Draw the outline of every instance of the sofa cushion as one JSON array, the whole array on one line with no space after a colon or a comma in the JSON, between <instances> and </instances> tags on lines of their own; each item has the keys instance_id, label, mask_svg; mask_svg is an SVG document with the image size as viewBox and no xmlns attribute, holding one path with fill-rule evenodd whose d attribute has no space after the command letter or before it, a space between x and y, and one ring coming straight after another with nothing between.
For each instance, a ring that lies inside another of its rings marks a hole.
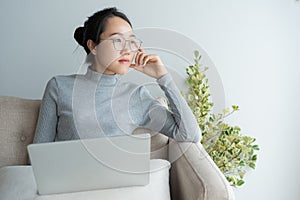
<instances>
[{"instance_id":1,"label":"sofa cushion","mask_svg":"<svg viewBox=\"0 0 300 200\"><path fill-rule=\"evenodd\" d=\"M145 200L149 199L150 200L154 199L159 200L170 200L169 183L169 174L170 164L167 160L159 159L154 159L150 161L150 183L145 186L138 186L118 188L98 190L70 193L47 195L37 195L37 189L31 166L11 166L0 168L0 193L2 199L17 200L27 200L31 199L40 200L83 200L81 199L90 200L102 199L109 200L138 200L142 199Z\"/></svg>"},{"instance_id":2,"label":"sofa cushion","mask_svg":"<svg viewBox=\"0 0 300 200\"><path fill-rule=\"evenodd\" d=\"M23 99L15 97L9 97L1 96L0 99L0 157L0 166L17 165L24 165L28 164L27 145L32 142L35 130L39 109L40 104L40 100L35 100Z\"/></svg>"}]
</instances>

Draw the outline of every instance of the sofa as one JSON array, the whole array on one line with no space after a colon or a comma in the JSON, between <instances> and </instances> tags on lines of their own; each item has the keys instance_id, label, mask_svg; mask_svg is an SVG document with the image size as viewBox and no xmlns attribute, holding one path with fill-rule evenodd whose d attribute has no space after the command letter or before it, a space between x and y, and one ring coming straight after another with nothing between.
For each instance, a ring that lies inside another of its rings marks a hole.
<instances>
[{"instance_id":1,"label":"sofa","mask_svg":"<svg viewBox=\"0 0 300 200\"><path fill-rule=\"evenodd\" d=\"M177 142L172 139L167 137L163 134L151 132L151 159L161 159L168 160L171 164L169 171L169 183L170 195L172 200L230 200L234 199L233 190L222 173L214 163L204 149L200 143ZM20 168L30 168L29 159L27 151L27 147L33 140L41 100L25 99L17 97L0 96L0 188L5 188L5 179L1 175L1 171L8 171L16 176L15 179L22 184L28 180L24 180L24 175L20 174ZM134 134L148 132L151 130L137 129ZM27 192L15 188L16 192L21 196ZM25 169L22 173L26 173ZM0 199L2 199L0 192Z\"/></svg>"}]
</instances>

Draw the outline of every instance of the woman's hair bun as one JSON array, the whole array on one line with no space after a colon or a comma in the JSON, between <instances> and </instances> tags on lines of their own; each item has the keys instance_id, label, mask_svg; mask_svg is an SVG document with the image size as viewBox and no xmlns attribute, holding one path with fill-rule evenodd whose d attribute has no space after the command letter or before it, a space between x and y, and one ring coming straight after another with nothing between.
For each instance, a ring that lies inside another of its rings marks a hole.
<instances>
[{"instance_id":1,"label":"woman's hair bun","mask_svg":"<svg viewBox=\"0 0 300 200\"><path fill-rule=\"evenodd\" d=\"M82 46L83 46L84 40L83 42L84 38L84 34L85 28L83 27L80 27L76 28L76 29L74 33L74 37L78 44Z\"/></svg>"}]
</instances>

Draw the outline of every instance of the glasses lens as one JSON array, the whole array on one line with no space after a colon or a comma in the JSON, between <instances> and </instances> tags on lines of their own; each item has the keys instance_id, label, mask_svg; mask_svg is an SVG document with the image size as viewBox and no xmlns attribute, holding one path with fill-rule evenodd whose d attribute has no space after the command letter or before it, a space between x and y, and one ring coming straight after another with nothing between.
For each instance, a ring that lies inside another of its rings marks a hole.
<instances>
[{"instance_id":1,"label":"glasses lens","mask_svg":"<svg viewBox=\"0 0 300 200\"><path fill-rule=\"evenodd\" d=\"M114 45L115 49L119 51L123 49L124 48L125 40L121 38L117 38L113 40Z\"/></svg>"},{"instance_id":2,"label":"glasses lens","mask_svg":"<svg viewBox=\"0 0 300 200\"><path fill-rule=\"evenodd\" d=\"M130 47L132 51L135 51L139 49L141 44L141 41L137 39L133 39L131 40L130 41Z\"/></svg>"}]
</instances>

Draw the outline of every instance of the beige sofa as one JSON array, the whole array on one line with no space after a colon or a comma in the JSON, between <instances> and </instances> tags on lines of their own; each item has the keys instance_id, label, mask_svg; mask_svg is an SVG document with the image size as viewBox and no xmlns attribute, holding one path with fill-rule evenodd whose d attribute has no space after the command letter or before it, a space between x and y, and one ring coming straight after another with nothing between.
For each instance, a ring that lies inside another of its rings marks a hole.
<instances>
[{"instance_id":1,"label":"beige sofa","mask_svg":"<svg viewBox=\"0 0 300 200\"><path fill-rule=\"evenodd\" d=\"M151 140L151 159L157 158L169 160L171 164L170 173L170 191L172 200L217 200L234 199L231 187L217 167L207 154L200 143L187 143L183 142L179 143L161 134L153 134ZM26 148L28 144L32 143L40 105L40 100L35 100L12 97L0 96L0 167L19 165L28 165L28 156ZM146 132L143 129L135 130L135 134ZM1 182L1 174L0 176L0 185L4 186L5 182ZM20 193L27 191L16 191Z\"/></svg>"}]
</instances>

